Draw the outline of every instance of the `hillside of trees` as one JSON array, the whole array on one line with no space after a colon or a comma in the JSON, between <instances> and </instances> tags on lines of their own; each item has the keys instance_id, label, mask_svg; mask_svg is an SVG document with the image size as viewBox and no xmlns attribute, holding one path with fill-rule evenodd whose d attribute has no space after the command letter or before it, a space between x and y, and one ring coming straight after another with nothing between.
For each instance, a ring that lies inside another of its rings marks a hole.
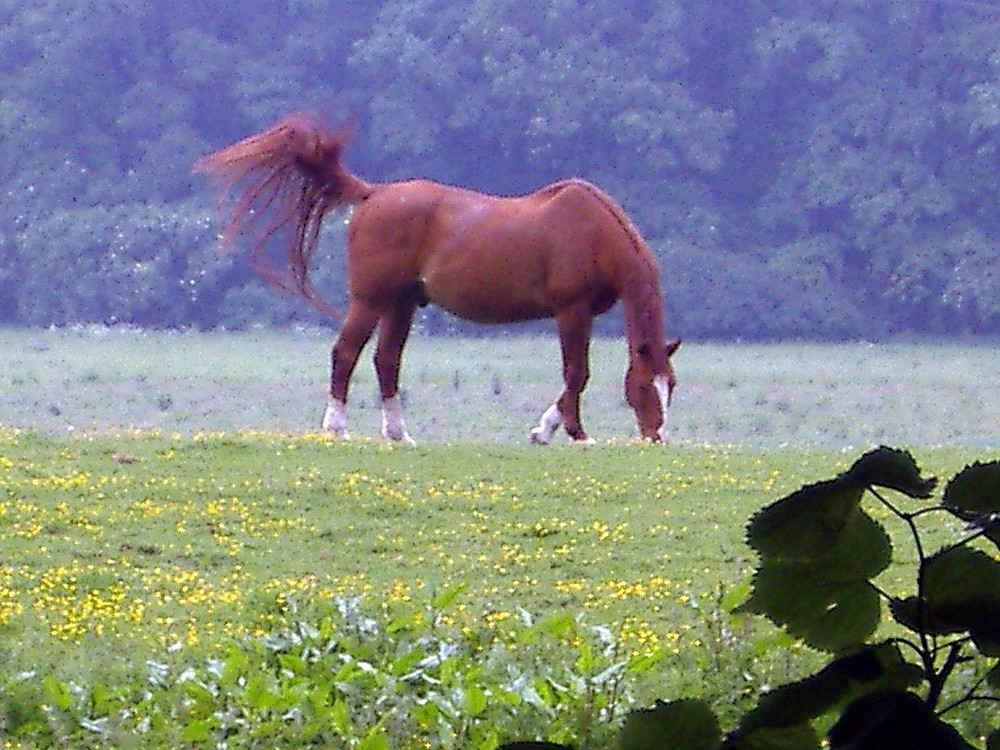
<instances>
[{"instance_id":1,"label":"hillside of trees","mask_svg":"<svg viewBox=\"0 0 1000 750\"><path fill-rule=\"evenodd\" d=\"M695 0L467 0L373 0L369 3L311 0L180 5L162 0L96 3L0 2L0 325L33 326L103 323L207 328L323 321L322 317L257 280L240 257L219 254L212 190L190 170L198 156L259 130L296 108L317 110L356 129L345 159L352 170L374 182L420 175L503 195L525 192L562 176L580 175L601 186L628 210L659 259L671 332L690 338L747 339L997 335L1000 330L1000 158L1000 5L990 0L750 0L722 3ZM329 218L314 274L334 303L343 295L343 221ZM432 332L455 324L432 310L421 323Z\"/></svg>"}]
</instances>

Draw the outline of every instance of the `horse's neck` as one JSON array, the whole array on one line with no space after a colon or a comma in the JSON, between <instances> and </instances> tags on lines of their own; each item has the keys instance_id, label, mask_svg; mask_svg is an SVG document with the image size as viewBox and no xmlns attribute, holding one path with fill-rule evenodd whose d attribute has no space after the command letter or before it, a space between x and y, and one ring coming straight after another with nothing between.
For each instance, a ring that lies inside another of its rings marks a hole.
<instances>
[{"instance_id":1,"label":"horse's neck","mask_svg":"<svg viewBox=\"0 0 1000 750\"><path fill-rule=\"evenodd\" d=\"M630 359L636 357L643 349L652 356L664 346L665 338L663 319L663 305L656 275L638 274L624 287L621 298L625 322L625 330Z\"/></svg>"}]
</instances>

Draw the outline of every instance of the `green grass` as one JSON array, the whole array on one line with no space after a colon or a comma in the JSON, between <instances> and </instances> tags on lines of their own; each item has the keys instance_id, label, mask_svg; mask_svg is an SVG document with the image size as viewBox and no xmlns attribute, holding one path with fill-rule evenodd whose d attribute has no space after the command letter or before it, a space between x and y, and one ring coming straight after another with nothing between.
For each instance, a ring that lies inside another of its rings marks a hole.
<instances>
[{"instance_id":1,"label":"green grass","mask_svg":"<svg viewBox=\"0 0 1000 750\"><path fill-rule=\"evenodd\" d=\"M952 445L994 450L1000 443L1000 346L853 343L833 345L740 345L684 344L674 359L679 381L670 418L677 442L770 447L793 445L850 450L882 443L915 446ZM214 334L148 333L124 329L83 329L67 331L0 331L0 350L5 352L5 367L0 373L0 425L26 426L48 433L134 428L190 435L197 432L257 429L299 432L317 428L325 404L331 334L315 331ZM413 336L403 358L402 393L410 433L421 443L466 442L520 444L561 387L558 347L553 338L518 337L472 340ZM635 436L634 418L623 400L624 343L601 338L593 344L591 381L583 398L583 424L598 441ZM377 436L380 419L369 348L361 357L352 386L349 413L351 431L358 436Z\"/></svg>"},{"instance_id":2,"label":"green grass","mask_svg":"<svg viewBox=\"0 0 1000 750\"><path fill-rule=\"evenodd\" d=\"M926 473L947 476L1000 445L995 392L997 352L988 348L909 346L683 346L676 359L681 382L671 420L678 438L667 448L634 442L632 416L621 401L622 342L596 341L593 379L583 408L598 446L532 448L522 438L558 387L555 341L540 339L472 341L415 338L405 365L406 409L417 448L392 447L373 440L379 421L369 364L362 361L353 393L352 427L359 438L344 445L311 431L323 406L328 341L314 332L209 335L87 330L1 333L7 367L0 376L0 539L0 681L28 672L31 685L61 680L81 697L91 685L111 685L138 695L152 663L167 665L175 676L157 700L173 706L163 726L194 724L186 740L164 729L154 737L193 744L209 727L184 714L180 673L197 668L200 681L210 680L213 661L232 658L234 644L264 643L294 622L338 622L337 607L358 596L362 610L381 623L379 641L391 666L413 622L418 643L455 637L467 646L463 670L481 659L497 696L499 675L531 668L552 676L583 663L580 630L563 630L542 650L526 634L523 618L581 617L586 625L608 627L623 654L659 653L655 667L629 681L630 701L706 694L727 717L752 704L762 689L805 674L817 657L758 620L726 614L745 591L752 562L742 536L751 513L808 482L831 477L851 463L870 442L912 448ZM558 711L510 727L520 737L581 738L582 703L563 724ZM93 706L49 684L35 700ZM433 747L473 747L468 728L438 738ZM430 617L436 597L460 589L455 600ZM374 645L359 643L351 658L361 658ZM12 711L0 706L0 730ZM590 747L611 746L595 735Z\"/></svg>"}]
</instances>

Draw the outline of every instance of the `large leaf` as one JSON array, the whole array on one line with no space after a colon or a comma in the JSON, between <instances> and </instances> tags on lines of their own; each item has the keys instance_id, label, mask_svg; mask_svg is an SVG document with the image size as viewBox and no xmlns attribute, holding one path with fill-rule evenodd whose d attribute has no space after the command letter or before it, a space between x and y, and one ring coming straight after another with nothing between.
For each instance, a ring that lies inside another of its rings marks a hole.
<instances>
[{"instance_id":1,"label":"large leaf","mask_svg":"<svg viewBox=\"0 0 1000 750\"><path fill-rule=\"evenodd\" d=\"M884 750L888 748L905 748L909 750L973 750L972 746L965 742L954 728L940 720L926 704L910 692L886 691L868 695L852 703L827 734L831 750Z\"/></svg>"},{"instance_id":2,"label":"large leaf","mask_svg":"<svg viewBox=\"0 0 1000 750\"><path fill-rule=\"evenodd\" d=\"M818 750L822 747L821 741L814 728L809 724L801 724L787 727L775 728L761 728L748 732L738 731L729 736L719 750Z\"/></svg>"},{"instance_id":3,"label":"large leaf","mask_svg":"<svg viewBox=\"0 0 1000 750\"><path fill-rule=\"evenodd\" d=\"M961 513L984 515L994 513L1000 513L1000 460L987 463L977 462L968 466L951 479L945 489L943 503L948 508Z\"/></svg>"},{"instance_id":4,"label":"large leaf","mask_svg":"<svg viewBox=\"0 0 1000 750\"><path fill-rule=\"evenodd\" d=\"M894 601L891 606L892 614L898 622L915 631L931 634L943 634L969 632L980 651L986 655L1000 656L1000 562L981 551L964 547L954 547L927 559L922 578L923 607L916 597Z\"/></svg>"},{"instance_id":5,"label":"large leaf","mask_svg":"<svg viewBox=\"0 0 1000 750\"><path fill-rule=\"evenodd\" d=\"M697 700L681 700L676 702L659 703L651 709L632 712L626 719L619 735L619 750L716 750L722 738L717 718L707 703Z\"/></svg>"},{"instance_id":6,"label":"large leaf","mask_svg":"<svg viewBox=\"0 0 1000 750\"><path fill-rule=\"evenodd\" d=\"M977 462L967 467L950 481L944 491L943 505L960 518L984 530L986 536L1000 548L1000 460L987 463Z\"/></svg>"},{"instance_id":7,"label":"large leaf","mask_svg":"<svg viewBox=\"0 0 1000 750\"><path fill-rule=\"evenodd\" d=\"M987 684L995 691L1000 692L1000 661L997 661L987 675Z\"/></svg>"},{"instance_id":8,"label":"large leaf","mask_svg":"<svg viewBox=\"0 0 1000 750\"><path fill-rule=\"evenodd\" d=\"M814 675L798 682L782 686L762 696L756 708L744 716L740 729L746 732L765 727L785 727L807 723L869 693L891 689L901 691L919 684L921 677L919 668L906 663L902 658L897 647L889 644L881 644L835 660Z\"/></svg>"},{"instance_id":9,"label":"large leaf","mask_svg":"<svg viewBox=\"0 0 1000 750\"><path fill-rule=\"evenodd\" d=\"M835 652L860 645L874 632L881 618L880 600L877 593L864 578L855 575L839 576L832 570L819 565L774 564L760 568L754 579L754 588L750 599L739 609L763 615L815 648Z\"/></svg>"},{"instance_id":10,"label":"large leaf","mask_svg":"<svg viewBox=\"0 0 1000 750\"><path fill-rule=\"evenodd\" d=\"M877 626L881 616L879 597L868 581L884 570L891 560L891 543L883 528L858 508L862 490L842 478L807 486L756 514L748 526L748 542L761 555L761 564L754 579L752 594L741 609L764 615L816 648L838 651L862 644Z\"/></svg>"},{"instance_id":11,"label":"large leaf","mask_svg":"<svg viewBox=\"0 0 1000 750\"><path fill-rule=\"evenodd\" d=\"M859 487L879 486L889 488L915 498L930 498L937 481L934 477L925 479L921 477L919 468L909 452L882 446L865 454L855 462L845 475Z\"/></svg>"},{"instance_id":12,"label":"large leaf","mask_svg":"<svg viewBox=\"0 0 1000 750\"><path fill-rule=\"evenodd\" d=\"M758 552L762 559L799 559L812 560L835 543L850 519L859 512L858 507L862 493L861 489L839 479L834 479L806 486L760 511L751 518L747 528L747 542Z\"/></svg>"}]
</instances>

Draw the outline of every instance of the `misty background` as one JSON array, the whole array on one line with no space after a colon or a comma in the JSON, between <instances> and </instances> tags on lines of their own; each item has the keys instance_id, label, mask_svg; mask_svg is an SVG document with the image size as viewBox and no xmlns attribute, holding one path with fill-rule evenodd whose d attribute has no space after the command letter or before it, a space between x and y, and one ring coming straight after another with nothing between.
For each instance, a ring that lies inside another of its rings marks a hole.
<instances>
[{"instance_id":1,"label":"misty background","mask_svg":"<svg viewBox=\"0 0 1000 750\"><path fill-rule=\"evenodd\" d=\"M189 173L197 157L261 129L294 109L313 109L356 128L345 158L348 168L372 182L423 176L492 193L519 194L566 176L579 175L601 186L628 211L658 258L670 332L691 339L828 339L995 336L1000 330L1000 158L1000 3L969 0L688 0L634 1L412 0L207 3L0 1L0 326L43 326L94 323L203 328L332 323L256 278L240 257L219 254L211 187ZM331 215L314 263L315 278L334 304L343 298L343 221ZM419 323L425 331L484 331L429 309ZM614 333L621 321L612 315L597 330Z\"/></svg>"}]
</instances>

